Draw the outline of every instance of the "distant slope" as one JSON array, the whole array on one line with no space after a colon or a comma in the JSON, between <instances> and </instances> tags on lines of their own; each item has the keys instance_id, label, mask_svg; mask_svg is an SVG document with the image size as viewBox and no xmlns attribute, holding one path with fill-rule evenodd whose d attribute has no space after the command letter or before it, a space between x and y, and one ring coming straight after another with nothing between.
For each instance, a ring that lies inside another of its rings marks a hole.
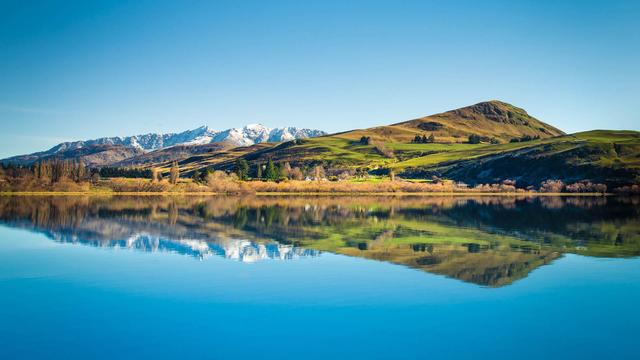
<instances>
[{"instance_id":1,"label":"distant slope","mask_svg":"<svg viewBox=\"0 0 640 360\"><path fill-rule=\"evenodd\" d=\"M38 161L59 160L64 160L79 161L91 167L98 167L107 165L121 161L142 154L143 150L127 147L120 145L92 145L80 148L63 149L59 151L51 153L47 152L43 152L9 158L1 161L4 163L10 163L22 165L30 165Z\"/></svg>"},{"instance_id":2,"label":"distant slope","mask_svg":"<svg viewBox=\"0 0 640 360\"><path fill-rule=\"evenodd\" d=\"M259 153L265 149L270 149L278 145L273 143L261 143L244 147L225 147L215 150L206 150L215 144L190 147L188 150L179 156L186 155L189 151L194 153L189 156L185 156L180 159L173 152L173 148L160 150L139 156L114 165L125 166L134 166L146 169L154 168L158 169L162 172L168 172L171 166L172 160L178 160L182 174L190 174L195 170L203 170L206 168L216 169L221 168L221 164L226 164L223 168L231 169L235 164L236 160L250 154L255 154ZM166 159L155 162L150 162L142 161L149 156L158 157L167 155L167 153L172 153Z\"/></svg>"},{"instance_id":3,"label":"distant slope","mask_svg":"<svg viewBox=\"0 0 640 360\"><path fill-rule=\"evenodd\" d=\"M199 154L209 154L216 153L222 150L234 146L222 142L220 143L213 143L201 145L179 145L160 149L149 152L145 152L135 156L127 158L121 161L111 164L111 166L118 167L153 167L163 163L169 163L173 161L186 159Z\"/></svg>"}]
</instances>

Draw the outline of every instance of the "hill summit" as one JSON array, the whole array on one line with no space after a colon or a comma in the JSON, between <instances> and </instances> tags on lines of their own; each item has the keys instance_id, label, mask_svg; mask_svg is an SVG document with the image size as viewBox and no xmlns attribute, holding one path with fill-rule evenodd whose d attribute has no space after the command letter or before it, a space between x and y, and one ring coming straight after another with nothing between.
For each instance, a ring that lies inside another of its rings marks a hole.
<instances>
[{"instance_id":1,"label":"hill summit","mask_svg":"<svg viewBox=\"0 0 640 360\"><path fill-rule=\"evenodd\" d=\"M467 141L470 135L476 135L488 141L493 139L497 142L508 142L515 138L529 137L534 138L546 138L563 135L564 132L531 116L523 109L501 101L492 100L457 109L389 125L353 131L344 133L344 136L355 138L362 136L369 136L376 140L404 142L409 141L417 135L433 134L441 142L459 143Z\"/></svg>"}]
</instances>

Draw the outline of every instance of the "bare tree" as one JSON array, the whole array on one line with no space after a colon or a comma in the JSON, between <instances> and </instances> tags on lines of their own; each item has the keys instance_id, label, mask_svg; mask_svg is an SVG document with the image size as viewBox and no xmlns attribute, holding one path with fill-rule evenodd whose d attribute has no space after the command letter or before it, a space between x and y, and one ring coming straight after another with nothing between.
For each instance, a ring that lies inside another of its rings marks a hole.
<instances>
[{"instance_id":1,"label":"bare tree","mask_svg":"<svg viewBox=\"0 0 640 360\"><path fill-rule=\"evenodd\" d=\"M175 184L178 182L179 174L180 176L179 167L177 161L174 161L172 164L170 171L170 182L171 184Z\"/></svg>"},{"instance_id":2,"label":"bare tree","mask_svg":"<svg viewBox=\"0 0 640 360\"><path fill-rule=\"evenodd\" d=\"M325 178L325 173L324 169L321 165L317 165L314 169L314 178L316 181L320 181L321 179Z\"/></svg>"}]
</instances>

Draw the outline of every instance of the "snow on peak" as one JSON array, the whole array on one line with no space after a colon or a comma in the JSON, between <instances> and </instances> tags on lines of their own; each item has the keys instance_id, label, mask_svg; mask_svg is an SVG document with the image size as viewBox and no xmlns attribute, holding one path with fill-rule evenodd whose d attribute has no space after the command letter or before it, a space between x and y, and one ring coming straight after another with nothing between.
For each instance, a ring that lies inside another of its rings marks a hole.
<instances>
[{"instance_id":1,"label":"snow on peak","mask_svg":"<svg viewBox=\"0 0 640 360\"><path fill-rule=\"evenodd\" d=\"M296 139L326 135L325 131L310 129L302 129L294 127L270 128L258 123L247 125L241 128L234 128L218 131L204 125L194 129L178 133L170 133L166 134L152 133L122 137L107 137L90 140L61 143L50 149L37 155L42 156L47 156L72 149L77 149L99 145L118 145L148 151L180 145L200 145L218 142L225 142L237 146L248 146L264 142L281 142Z\"/></svg>"}]
</instances>

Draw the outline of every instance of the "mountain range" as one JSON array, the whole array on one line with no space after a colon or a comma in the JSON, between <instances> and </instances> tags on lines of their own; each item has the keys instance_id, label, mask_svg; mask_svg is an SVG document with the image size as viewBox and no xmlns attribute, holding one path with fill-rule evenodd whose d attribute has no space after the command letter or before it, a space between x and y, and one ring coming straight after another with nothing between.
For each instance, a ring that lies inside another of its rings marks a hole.
<instances>
[{"instance_id":1,"label":"mountain range","mask_svg":"<svg viewBox=\"0 0 640 360\"><path fill-rule=\"evenodd\" d=\"M98 166L111 165L152 151L170 148L175 146L188 147L215 144L209 148L218 149L226 147L247 146L265 142L278 142L324 135L327 134L320 130L293 127L269 128L259 124L253 124L238 128L232 128L220 131L204 126L178 133L161 134L155 133L122 137L106 137L95 139L60 143L48 150L25 155L20 155L2 160L2 162L28 166L36 162L48 159L78 159L90 166Z\"/></svg>"}]
</instances>

